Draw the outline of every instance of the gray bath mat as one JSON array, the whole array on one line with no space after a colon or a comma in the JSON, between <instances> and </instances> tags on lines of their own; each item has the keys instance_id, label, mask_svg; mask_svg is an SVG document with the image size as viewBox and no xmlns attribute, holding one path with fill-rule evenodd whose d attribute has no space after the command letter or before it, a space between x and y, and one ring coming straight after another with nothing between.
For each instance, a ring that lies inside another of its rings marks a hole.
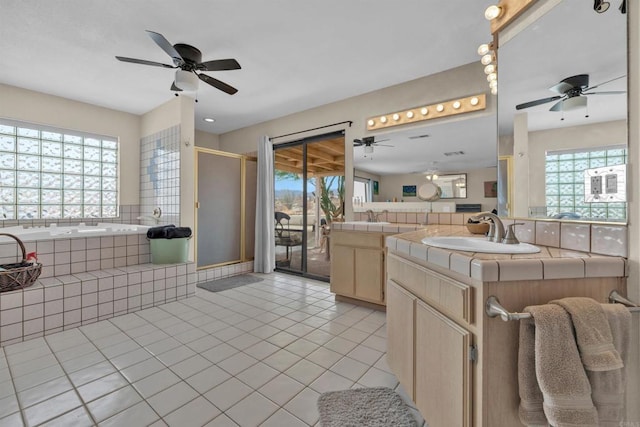
<instances>
[{"instance_id":1,"label":"gray bath mat","mask_svg":"<svg viewBox=\"0 0 640 427\"><path fill-rule=\"evenodd\" d=\"M363 388L323 393L318 400L318 407L320 415L320 423L322 427L416 427L417 424L408 407L399 395L389 388L383 387Z\"/></svg>"},{"instance_id":2,"label":"gray bath mat","mask_svg":"<svg viewBox=\"0 0 640 427\"><path fill-rule=\"evenodd\" d=\"M247 274L243 274L213 281L203 283L199 283L195 286L213 292L217 292L226 290L262 281L264 279L251 275Z\"/></svg>"}]
</instances>

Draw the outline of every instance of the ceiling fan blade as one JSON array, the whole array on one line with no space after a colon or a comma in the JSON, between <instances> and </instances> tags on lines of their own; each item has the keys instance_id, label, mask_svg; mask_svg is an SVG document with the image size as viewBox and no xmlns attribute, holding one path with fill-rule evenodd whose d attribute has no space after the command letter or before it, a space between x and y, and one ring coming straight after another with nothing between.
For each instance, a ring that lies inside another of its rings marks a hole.
<instances>
[{"instance_id":1,"label":"ceiling fan blade","mask_svg":"<svg viewBox=\"0 0 640 427\"><path fill-rule=\"evenodd\" d=\"M564 100L561 100L552 106L549 110L550 111L558 112L563 110L563 104Z\"/></svg>"},{"instance_id":2,"label":"ceiling fan blade","mask_svg":"<svg viewBox=\"0 0 640 427\"><path fill-rule=\"evenodd\" d=\"M602 91L600 92L595 92L583 93L583 95L606 95L621 94L625 94L628 92L624 91Z\"/></svg>"},{"instance_id":3,"label":"ceiling fan blade","mask_svg":"<svg viewBox=\"0 0 640 427\"><path fill-rule=\"evenodd\" d=\"M377 140L373 143L377 143L376 144L380 142L389 141L388 137L387 139Z\"/></svg>"},{"instance_id":4,"label":"ceiling fan blade","mask_svg":"<svg viewBox=\"0 0 640 427\"><path fill-rule=\"evenodd\" d=\"M184 63L184 59L181 56L173 46L162 34L147 30L146 30L149 35L157 45L167 53L171 57L176 65Z\"/></svg>"},{"instance_id":5,"label":"ceiling fan blade","mask_svg":"<svg viewBox=\"0 0 640 427\"><path fill-rule=\"evenodd\" d=\"M363 144L362 140L356 139L353 140L353 145L356 146L362 146Z\"/></svg>"},{"instance_id":6,"label":"ceiling fan blade","mask_svg":"<svg viewBox=\"0 0 640 427\"><path fill-rule=\"evenodd\" d=\"M173 91L177 92L182 91L184 91L175 85L175 81L173 81L170 90Z\"/></svg>"},{"instance_id":7,"label":"ceiling fan blade","mask_svg":"<svg viewBox=\"0 0 640 427\"><path fill-rule=\"evenodd\" d=\"M519 110L539 105L557 100L563 98L563 96L552 96L554 97L545 98L516 105L516 110Z\"/></svg>"},{"instance_id":8,"label":"ceiling fan blade","mask_svg":"<svg viewBox=\"0 0 640 427\"><path fill-rule=\"evenodd\" d=\"M626 75L621 75L623 76L620 76L598 84L591 87L589 87L583 90L583 92L585 92L589 91L616 80L626 77Z\"/></svg>"},{"instance_id":9,"label":"ceiling fan blade","mask_svg":"<svg viewBox=\"0 0 640 427\"><path fill-rule=\"evenodd\" d=\"M232 70L241 69L240 64L234 59L220 59L222 60L217 60L207 61L197 65L198 70L207 71L215 71Z\"/></svg>"},{"instance_id":10,"label":"ceiling fan blade","mask_svg":"<svg viewBox=\"0 0 640 427\"><path fill-rule=\"evenodd\" d=\"M221 81L209 76L205 74L197 74L199 79L212 86L230 95L234 94L239 90Z\"/></svg>"},{"instance_id":11,"label":"ceiling fan blade","mask_svg":"<svg viewBox=\"0 0 640 427\"><path fill-rule=\"evenodd\" d=\"M139 64L146 65L162 67L166 68L170 68L172 69L177 67L166 64L150 61L132 58L117 56L116 57L119 61Z\"/></svg>"}]
</instances>

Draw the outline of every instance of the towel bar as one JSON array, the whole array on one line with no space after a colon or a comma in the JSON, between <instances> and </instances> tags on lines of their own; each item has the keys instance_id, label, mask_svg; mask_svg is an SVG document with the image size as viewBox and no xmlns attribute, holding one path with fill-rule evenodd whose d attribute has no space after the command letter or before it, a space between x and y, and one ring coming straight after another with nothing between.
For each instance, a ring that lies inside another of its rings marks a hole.
<instances>
[{"instance_id":1,"label":"towel bar","mask_svg":"<svg viewBox=\"0 0 640 427\"><path fill-rule=\"evenodd\" d=\"M504 321L510 321L531 318L531 313L509 312L503 307L495 296L489 296L485 303L485 312L490 318L499 317ZM619 303L627 306L630 312L640 312L640 306L620 295L617 291L613 290L609 295L609 302L614 303Z\"/></svg>"}]
</instances>

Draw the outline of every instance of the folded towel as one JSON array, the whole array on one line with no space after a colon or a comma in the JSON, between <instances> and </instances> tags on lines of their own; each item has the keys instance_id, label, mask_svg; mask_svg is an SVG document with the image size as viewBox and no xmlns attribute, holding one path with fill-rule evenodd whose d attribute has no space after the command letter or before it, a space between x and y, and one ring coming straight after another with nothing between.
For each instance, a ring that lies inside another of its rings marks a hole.
<instances>
[{"instance_id":1,"label":"folded towel","mask_svg":"<svg viewBox=\"0 0 640 427\"><path fill-rule=\"evenodd\" d=\"M621 368L607 371L586 371L592 388L592 399L597 410L600 423L600 426L611 427L618 427L625 417L625 395L626 383L625 366ZM628 363L631 321L631 313L626 307L620 304L601 304L610 327L614 346L622 359L624 366Z\"/></svg>"},{"instance_id":2,"label":"folded towel","mask_svg":"<svg viewBox=\"0 0 640 427\"><path fill-rule=\"evenodd\" d=\"M543 396L537 381L535 369L535 327L533 318L529 318L520 320L518 359L518 380L520 400L519 417L523 424L529 426L548 426L547 420L543 410Z\"/></svg>"},{"instance_id":3,"label":"folded towel","mask_svg":"<svg viewBox=\"0 0 640 427\"><path fill-rule=\"evenodd\" d=\"M152 227L147 230L147 238L151 239L166 238L166 235L167 229L176 227L172 224L168 225L167 225Z\"/></svg>"},{"instance_id":4,"label":"folded towel","mask_svg":"<svg viewBox=\"0 0 640 427\"><path fill-rule=\"evenodd\" d=\"M192 233L192 230L188 227L174 227L170 228L167 228L166 231L166 236L164 236L168 239L177 238L186 238L191 237Z\"/></svg>"},{"instance_id":5,"label":"folded towel","mask_svg":"<svg viewBox=\"0 0 640 427\"><path fill-rule=\"evenodd\" d=\"M613 344L613 340L610 326L601 304L591 298L579 297L570 297L550 302L564 308L570 315L575 329L576 339L585 371L605 371L623 368L623 362Z\"/></svg>"},{"instance_id":6,"label":"folded towel","mask_svg":"<svg viewBox=\"0 0 640 427\"><path fill-rule=\"evenodd\" d=\"M569 314L560 306L553 304L526 307L525 311L533 315L534 330L533 349L531 349L531 335L530 320L521 327L522 338L520 342L525 348L519 349L519 355L524 356L519 361L519 373L521 401L519 412L522 422L526 425L541 425L540 400L535 390L537 384L542 393L542 408L549 423L555 427L598 426L598 415L591 399L591 388L586 374L582 365L574 337ZM528 352L534 353L535 375L531 373L531 361Z\"/></svg>"}]
</instances>

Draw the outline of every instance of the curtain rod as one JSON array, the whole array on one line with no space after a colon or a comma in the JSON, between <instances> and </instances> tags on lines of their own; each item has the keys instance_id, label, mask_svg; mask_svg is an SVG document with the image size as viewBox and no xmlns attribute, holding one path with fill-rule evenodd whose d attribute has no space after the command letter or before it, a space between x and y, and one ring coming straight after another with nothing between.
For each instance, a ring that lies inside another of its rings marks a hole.
<instances>
[{"instance_id":1,"label":"curtain rod","mask_svg":"<svg viewBox=\"0 0 640 427\"><path fill-rule=\"evenodd\" d=\"M291 133L283 135L276 136L274 137L270 137L270 140L281 138L298 134L321 129L338 125L348 123L350 128L353 123L353 121L342 121L344 122L340 122L322 126L309 129Z\"/></svg>"}]
</instances>

